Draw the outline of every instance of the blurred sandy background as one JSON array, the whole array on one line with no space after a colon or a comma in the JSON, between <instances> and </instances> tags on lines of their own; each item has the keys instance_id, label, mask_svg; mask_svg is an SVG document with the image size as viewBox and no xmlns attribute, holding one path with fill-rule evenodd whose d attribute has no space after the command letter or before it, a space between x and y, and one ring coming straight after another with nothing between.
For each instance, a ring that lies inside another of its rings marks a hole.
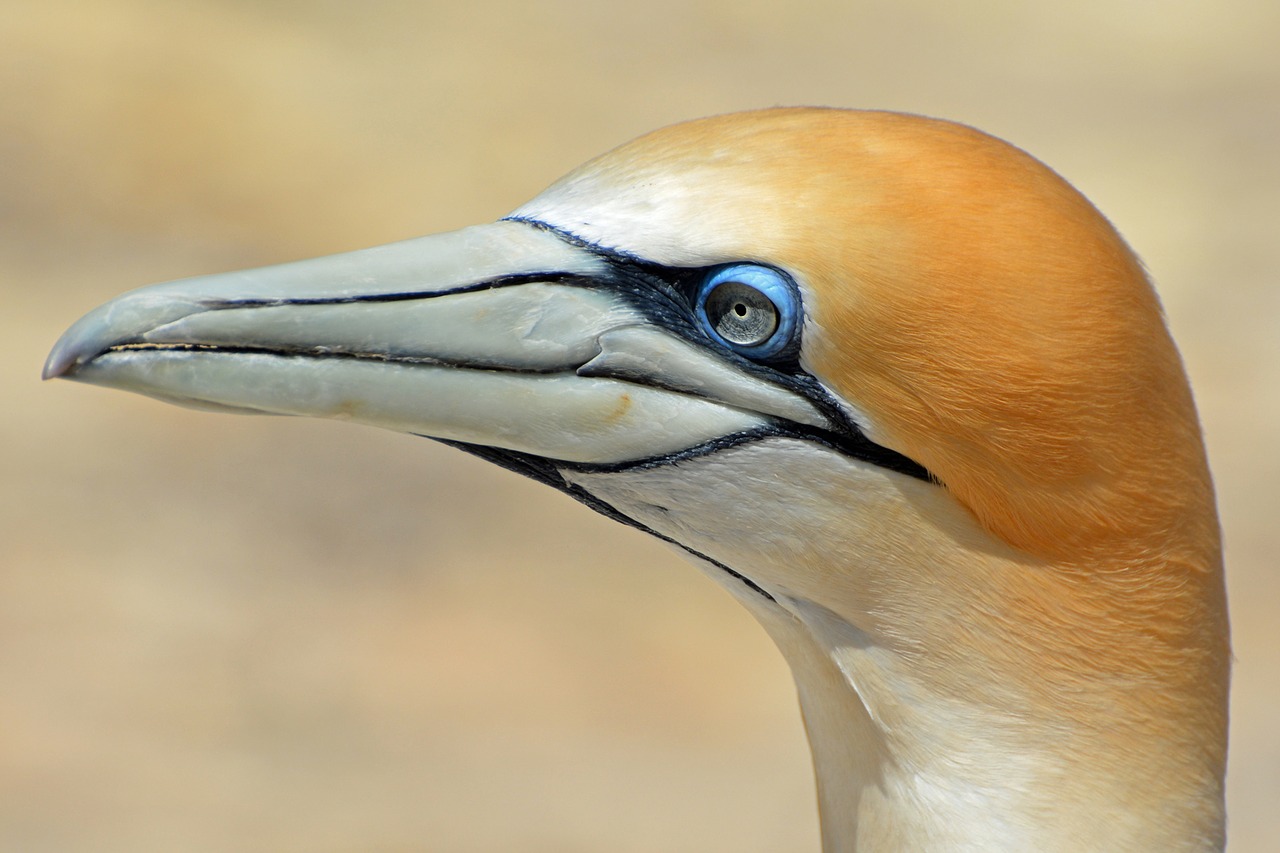
<instances>
[{"instance_id":1,"label":"blurred sandy background","mask_svg":"<svg viewBox=\"0 0 1280 853\"><path fill-rule=\"evenodd\" d=\"M0 836L0 851L817 851L816 819L807 751L786 667L747 614L666 548L543 489L424 440L331 423L201 415L116 392L37 380L42 360L59 333L87 309L137 284L372 245L496 218L584 159L659 125L699 115L786 102L885 107L963 119L1023 146L1069 177L1115 221L1154 272L1199 396L1226 528L1237 658L1230 795L1233 851L1280 850L1280 582L1276 571L1280 394L1280 3L1217 0L1065 4L906 2L660 2L326 2L235 0L73 2L5 0L0 13Z\"/></svg>"}]
</instances>

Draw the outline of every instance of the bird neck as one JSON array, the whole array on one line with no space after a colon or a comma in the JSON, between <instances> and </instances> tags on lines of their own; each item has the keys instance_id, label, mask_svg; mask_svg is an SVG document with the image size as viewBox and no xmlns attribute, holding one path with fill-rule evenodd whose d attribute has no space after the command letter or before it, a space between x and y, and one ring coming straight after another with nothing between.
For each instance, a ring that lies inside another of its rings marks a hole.
<instances>
[{"instance_id":1,"label":"bird neck","mask_svg":"<svg viewBox=\"0 0 1280 853\"><path fill-rule=\"evenodd\" d=\"M1050 849L1018 817L1033 806L1027 795L1053 763L1049 758L1012 747L1019 738L1015 722L942 698L908 674L892 654L834 614L806 602L788 602L793 611L786 617L773 612L761 619L792 667L814 760L824 852L837 853L852 851L962 849Z\"/></svg>"},{"instance_id":2,"label":"bird neck","mask_svg":"<svg viewBox=\"0 0 1280 853\"><path fill-rule=\"evenodd\" d=\"M1005 709L985 701L969 701L918 676L912 663L826 609L808 602L784 602L787 611L756 612L792 667L813 756L825 853L912 850L1221 850L1224 838L1221 779L1194 776L1175 742L1161 747L1157 725L1149 738L1132 729L1120 753L1109 739L1078 730L1049 713L1040 716L1011 696Z\"/></svg>"},{"instance_id":3,"label":"bird neck","mask_svg":"<svg viewBox=\"0 0 1280 853\"><path fill-rule=\"evenodd\" d=\"M1228 652L1221 575L1209 557L1187 557L1202 569L1165 571L1130 557L1092 566L1052 564L995 540L944 488L887 475L812 443L780 438L743 445L679 463L608 472L567 472L565 478L646 527L716 562L698 564L744 604L767 629L792 668L813 752L826 850L1211 850L1222 846Z\"/></svg>"}]
</instances>

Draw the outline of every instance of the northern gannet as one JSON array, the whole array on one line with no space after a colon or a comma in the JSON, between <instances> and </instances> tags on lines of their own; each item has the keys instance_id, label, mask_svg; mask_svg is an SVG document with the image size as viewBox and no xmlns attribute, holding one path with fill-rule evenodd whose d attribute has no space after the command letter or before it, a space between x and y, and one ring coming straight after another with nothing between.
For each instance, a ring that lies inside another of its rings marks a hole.
<instances>
[{"instance_id":1,"label":"northern gannet","mask_svg":"<svg viewBox=\"0 0 1280 853\"><path fill-rule=\"evenodd\" d=\"M1021 150L963 125L895 113L798 108L725 115L660 129L587 163L499 222L352 253L141 288L100 307L72 326L50 354L45 373L209 409L339 418L437 438L566 492L594 509L676 545L756 615L791 665L814 758L824 850L1210 850L1223 846L1229 639L1215 503L1189 384L1141 264L1101 214L1063 179Z\"/></svg>"}]
</instances>

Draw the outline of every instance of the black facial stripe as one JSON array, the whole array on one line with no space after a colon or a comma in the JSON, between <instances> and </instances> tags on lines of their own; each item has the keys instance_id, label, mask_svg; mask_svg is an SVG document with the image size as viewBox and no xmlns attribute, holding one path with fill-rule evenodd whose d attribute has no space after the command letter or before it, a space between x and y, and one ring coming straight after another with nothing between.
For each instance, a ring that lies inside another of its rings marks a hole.
<instances>
[{"instance_id":1,"label":"black facial stripe","mask_svg":"<svg viewBox=\"0 0 1280 853\"><path fill-rule=\"evenodd\" d=\"M406 291L330 297L211 299L201 303L206 310L216 310L303 305L319 305L408 301L440 297L534 283L548 283L587 287L597 286L593 279L578 273L547 271L505 275L440 290L422 291Z\"/></svg>"},{"instance_id":2,"label":"black facial stripe","mask_svg":"<svg viewBox=\"0 0 1280 853\"><path fill-rule=\"evenodd\" d=\"M773 438L787 438L820 444L844 455L927 482L938 482L927 470L908 458L867 440L859 434L853 438L802 425L779 421L763 426L715 438L695 446L666 454L629 461L613 463L585 463L529 456L554 467L557 471L570 471L594 474L603 474L650 469L670 465L705 456L753 442ZM513 451L494 451L502 453L513 453Z\"/></svg>"},{"instance_id":3,"label":"black facial stripe","mask_svg":"<svg viewBox=\"0 0 1280 853\"><path fill-rule=\"evenodd\" d=\"M442 439L434 439L565 493L602 515L674 545L722 570L768 601L777 603L773 596L749 578L726 565L633 519L579 486L567 482L558 470L566 465L542 457L481 445Z\"/></svg>"}]
</instances>

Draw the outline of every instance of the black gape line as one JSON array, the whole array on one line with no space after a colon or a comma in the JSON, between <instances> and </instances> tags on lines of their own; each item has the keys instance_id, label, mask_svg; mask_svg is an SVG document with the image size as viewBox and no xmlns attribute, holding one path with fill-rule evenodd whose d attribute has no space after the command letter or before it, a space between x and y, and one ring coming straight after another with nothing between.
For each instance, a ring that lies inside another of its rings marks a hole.
<instances>
[{"instance_id":1,"label":"black gape line","mask_svg":"<svg viewBox=\"0 0 1280 853\"><path fill-rule=\"evenodd\" d=\"M102 353L173 352L202 352L224 354L261 355L288 358L323 360L343 360L377 362L389 364L435 366L530 375L552 375L564 373L564 368L515 367L499 362L490 363L474 358L465 360L421 355L408 355L342 350L334 348L318 351L314 346L262 346L190 343L154 343L142 341L129 341L122 343L114 344Z\"/></svg>"}]
</instances>

